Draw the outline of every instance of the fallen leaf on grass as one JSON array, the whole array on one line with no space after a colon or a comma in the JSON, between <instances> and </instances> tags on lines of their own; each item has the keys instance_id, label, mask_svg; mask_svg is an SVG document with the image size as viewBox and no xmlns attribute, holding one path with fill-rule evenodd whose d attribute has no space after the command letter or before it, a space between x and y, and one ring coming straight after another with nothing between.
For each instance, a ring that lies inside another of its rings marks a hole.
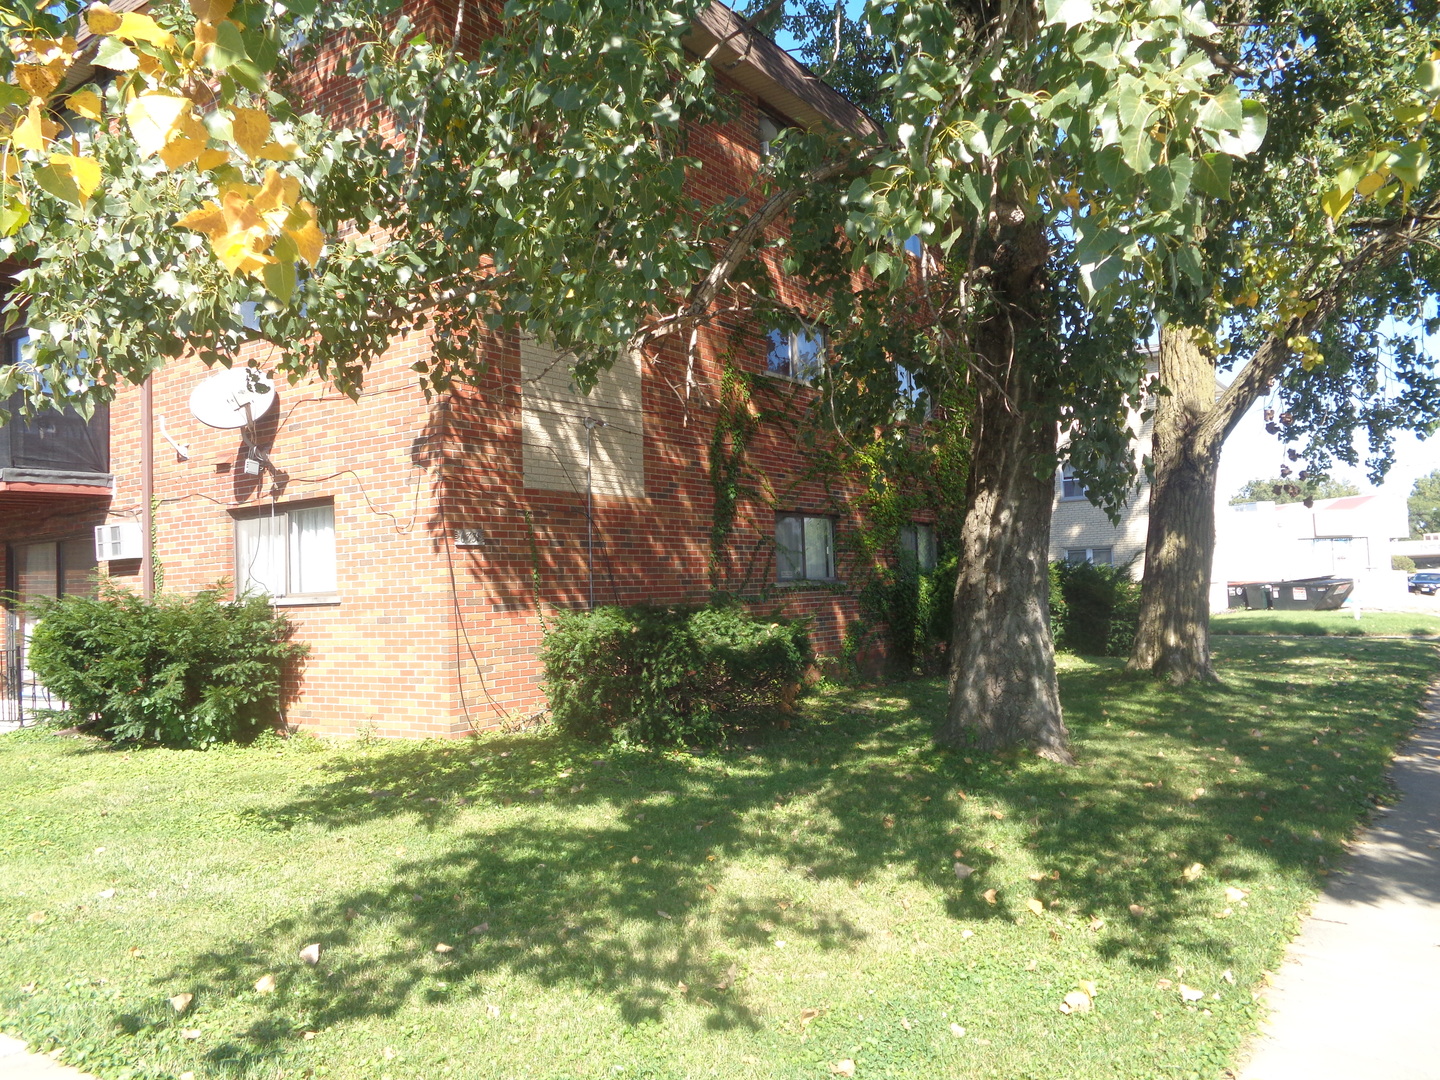
<instances>
[{"instance_id":1,"label":"fallen leaf on grass","mask_svg":"<svg viewBox=\"0 0 1440 1080\"><path fill-rule=\"evenodd\" d=\"M1232 970L1227 969L1221 974L1221 979L1227 983L1234 985L1236 980Z\"/></svg>"},{"instance_id":2,"label":"fallen leaf on grass","mask_svg":"<svg viewBox=\"0 0 1440 1080\"><path fill-rule=\"evenodd\" d=\"M1045 906L1039 899L1032 898L1028 900L1026 905L1028 909L1038 916L1045 914Z\"/></svg>"},{"instance_id":3,"label":"fallen leaf on grass","mask_svg":"<svg viewBox=\"0 0 1440 1080\"><path fill-rule=\"evenodd\" d=\"M952 1022L949 1026L949 1029L952 1035L957 1038L962 1038L966 1033L966 1029L957 1023Z\"/></svg>"},{"instance_id":4,"label":"fallen leaf on grass","mask_svg":"<svg viewBox=\"0 0 1440 1080\"><path fill-rule=\"evenodd\" d=\"M469 930L468 934L472 936L477 936L482 935L488 932L489 928L488 922L484 922L476 925Z\"/></svg>"},{"instance_id":5,"label":"fallen leaf on grass","mask_svg":"<svg viewBox=\"0 0 1440 1080\"><path fill-rule=\"evenodd\" d=\"M1205 994L1203 990L1189 987L1182 983L1178 988L1180 994L1183 1000L1187 1002L1193 1002L1198 1001L1204 998Z\"/></svg>"},{"instance_id":6,"label":"fallen leaf on grass","mask_svg":"<svg viewBox=\"0 0 1440 1080\"><path fill-rule=\"evenodd\" d=\"M1196 881L1203 876L1205 869L1204 864L1196 862L1190 865L1182 873L1182 878L1187 882L1192 882Z\"/></svg>"},{"instance_id":7,"label":"fallen leaf on grass","mask_svg":"<svg viewBox=\"0 0 1440 1080\"><path fill-rule=\"evenodd\" d=\"M1002 820L1005 818L1005 814L999 810L991 810L990 813L995 820Z\"/></svg>"},{"instance_id":8,"label":"fallen leaf on grass","mask_svg":"<svg viewBox=\"0 0 1440 1080\"><path fill-rule=\"evenodd\" d=\"M189 993L180 993L169 998L169 1003L174 1011L178 1014L183 1014L189 1007L193 1001L193 995Z\"/></svg>"},{"instance_id":9,"label":"fallen leaf on grass","mask_svg":"<svg viewBox=\"0 0 1440 1080\"><path fill-rule=\"evenodd\" d=\"M731 964L727 971L714 986L715 990L726 991L732 987L738 976L738 968L736 964Z\"/></svg>"},{"instance_id":10,"label":"fallen leaf on grass","mask_svg":"<svg viewBox=\"0 0 1440 1080\"><path fill-rule=\"evenodd\" d=\"M501 1010L498 1005L490 1004L486 1006L486 1011L488 1016L493 1019L498 1019L501 1015Z\"/></svg>"},{"instance_id":11,"label":"fallen leaf on grass","mask_svg":"<svg viewBox=\"0 0 1440 1080\"><path fill-rule=\"evenodd\" d=\"M307 1041L312 1040L317 1036L317 1032L313 1031L304 1031L302 1034L302 1039Z\"/></svg>"},{"instance_id":12,"label":"fallen leaf on grass","mask_svg":"<svg viewBox=\"0 0 1440 1080\"><path fill-rule=\"evenodd\" d=\"M964 880L970 876L975 872L974 868L961 862L956 862L953 869L957 879Z\"/></svg>"},{"instance_id":13,"label":"fallen leaf on grass","mask_svg":"<svg viewBox=\"0 0 1440 1080\"><path fill-rule=\"evenodd\" d=\"M666 920L673 920L673 916L661 909L656 909L656 914L660 917Z\"/></svg>"},{"instance_id":14,"label":"fallen leaf on grass","mask_svg":"<svg viewBox=\"0 0 1440 1080\"><path fill-rule=\"evenodd\" d=\"M434 948L435 953L444 954L454 951L454 947L446 943L440 942Z\"/></svg>"},{"instance_id":15,"label":"fallen leaf on grass","mask_svg":"<svg viewBox=\"0 0 1440 1080\"><path fill-rule=\"evenodd\" d=\"M848 1077L854 1077L856 1070L856 1066L853 1060L849 1059L843 1059L831 1065L831 1074Z\"/></svg>"},{"instance_id":16,"label":"fallen leaf on grass","mask_svg":"<svg viewBox=\"0 0 1440 1080\"><path fill-rule=\"evenodd\" d=\"M277 985L275 977L271 974L265 974L255 982L254 989L260 993L269 993L274 991Z\"/></svg>"},{"instance_id":17,"label":"fallen leaf on grass","mask_svg":"<svg viewBox=\"0 0 1440 1080\"><path fill-rule=\"evenodd\" d=\"M1245 899L1248 895L1247 891L1234 887L1227 887L1225 891L1225 897L1227 901L1234 903Z\"/></svg>"},{"instance_id":18,"label":"fallen leaf on grass","mask_svg":"<svg viewBox=\"0 0 1440 1080\"><path fill-rule=\"evenodd\" d=\"M806 1028L810 1022L816 1019L820 1014L820 1010L815 1008L807 1008L802 1010L799 1017L802 1030Z\"/></svg>"},{"instance_id":19,"label":"fallen leaf on grass","mask_svg":"<svg viewBox=\"0 0 1440 1080\"><path fill-rule=\"evenodd\" d=\"M974 936L975 932L970 929L965 929L961 931L961 936L962 940L967 939Z\"/></svg>"},{"instance_id":20,"label":"fallen leaf on grass","mask_svg":"<svg viewBox=\"0 0 1440 1080\"><path fill-rule=\"evenodd\" d=\"M181 1034L182 1039L189 1040L198 1040L202 1034L199 1029L182 1029Z\"/></svg>"},{"instance_id":21,"label":"fallen leaf on grass","mask_svg":"<svg viewBox=\"0 0 1440 1080\"><path fill-rule=\"evenodd\" d=\"M680 980L676 985L676 992L683 995L688 994L689 990L688 984Z\"/></svg>"},{"instance_id":22,"label":"fallen leaf on grass","mask_svg":"<svg viewBox=\"0 0 1440 1080\"><path fill-rule=\"evenodd\" d=\"M893 829L895 825L895 819L893 814L885 814L882 820L884 828L889 829Z\"/></svg>"},{"instance_id":23,"label":"fallen leaf on grass","mask_svg":"<svg viewBox=\"0 0 1440 1080\"><path fill-rule=\"evenodd\" d=\"M1060 1011L1066 1014L1091 1011L1093 1004L1090 995L1080 990L1074 990L1066 995L1059 1007Z\"/></svg>"},{"instance_id":24,"label":"fallen leaf on grass","mask_svg":"<svg viewBox=\"0 0 1440 1080\"><path fill-rule=\"evenodd\" d=\"M1103 928L1105 924L1104 917L1097 916L1092 918L1088 925L1090 930L1097 931Z\"/></svg>"},{"instance_id":25,"label":"fallen leaf on grass","mask_svg":"<svg viewBox=\"0 0 1440 1080\"><path fill-rule=\"evenodd\" d=\"M37 911L30 913L27 917L27 921L32 924L37 925L46 921L47 917L46 913Z\"/></svg>"},{"instance_id":26,"label":"fallen leaf on grass","mask_svg":"<svg viewBox=\"0 0 1440 1080\"><path fill-rule=\"evenodd\" d=\"M998 901L998 894L996 889L992 888L987 890L982 894L987 903L991 905L996 905Z\"/></svg>"},{"instance_id":27,"label":"fallen leaf on grass","mask_svg":"<svg viewBox=\"0 0 1440 1080\"><path fill-rule=\"evenodd\" d=\"M312 943L301 949L298 954L300 959L307 964L313 966L319 963L321 947L319 943Z\"/></svg>"},{"instance_id":28,"label":"fallen leaf on grass","mask_svg":"<svg viewBox=\"0 0 1440 1080\"><path fill-rule=\"evenodd\" d=\"M1131 915L1136 916L1141 916L1145 914L1145 908L1138 904L1131 904L1128 909Z\"/></svg>"},{"instance_id":29,"label":"fallen leaf on grass","mask_svg":"<svg viewBox=\"0 0 1440 1080\"><path fill-rule=\"evenodd\" d=\"M26 984L21 987L21 992L27 995L33 995L37 988L37 984L33 981Z\"/></svg>"},{"instance_id":30,"label":"fallen leaf on grass","mask_svg":"<svg viewBox=\"0 0 1440 1080\"><path fill-rule=\"evenodd\" d=\"M108 888L96 894L98 899L107 900L113 898L115 895L116 890L113 888Z\"/></svg>"}]
</instances>

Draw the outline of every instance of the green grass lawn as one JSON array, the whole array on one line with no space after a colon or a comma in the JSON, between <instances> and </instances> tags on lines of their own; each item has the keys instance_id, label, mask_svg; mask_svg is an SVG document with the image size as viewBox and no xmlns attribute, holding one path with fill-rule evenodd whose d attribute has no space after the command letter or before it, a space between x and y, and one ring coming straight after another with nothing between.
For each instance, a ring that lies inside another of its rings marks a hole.
<instances>
[{"instance_id":1,"label":"green grass lawn","mask_svg":"<svg viewBox=\"0 0 1440 1080\"><path fill-rule=\"evenodd\" d=\"M1063 659L1063 692L1079 765L936 751L927 736L944 698L935 680L823 696L798 725L726 751L653 755L576 746L545 732L448 743L339 745L307 739L206 752L124 751L39 730L0 737L0 1027L106 1077L384 1078L826 1078L847 1058L859 1077L1217 1078L1258 1020L1252 995L1372 800L1385 794L1384 769L1437 665L1433 645L1404 641L1230 638L1216 647L1225 684L1183 691L1125 676L1114 663ZM1058 1006L1083 979L1096 985L1093 1010L1065 1015ZM322 946L314 968L296 955L311 942ZM182 1016L166 1000L195 995Z\"/></svg>"},{"instance_id":2,"label":"green grass lawn","mask_svg":"<svg viewBox=\"0 0 1440 1080\"><path fill-rule=\"evenodd\" d=\"M1304 611L1253 611L1237 610L1218 613L1211 618L1211 635L1228 635L1381 636L1406 636L1419 637L1440 635L1440 617L1422 613L1372 612L1363 610L1358 620L1351 611L1308 612Z\"/></svg>"}]
</instances>

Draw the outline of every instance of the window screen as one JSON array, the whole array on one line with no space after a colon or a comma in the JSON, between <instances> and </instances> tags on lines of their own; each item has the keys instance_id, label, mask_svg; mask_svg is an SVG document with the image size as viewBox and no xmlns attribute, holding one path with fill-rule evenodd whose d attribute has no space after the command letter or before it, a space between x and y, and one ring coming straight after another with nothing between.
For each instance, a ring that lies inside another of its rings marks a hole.
<instances>
[{"instance_id":1,"label":"window screen","mask_svg":"<svg viewBox=\"0 0 1440 1080\"><path fill-rule=\"evenodd\" d=\"M834 554L834 522L830 517L795 514L780 514L776 519L777 576L779 580L830 580L835 577Z\"/></svg>"}]
</instances>

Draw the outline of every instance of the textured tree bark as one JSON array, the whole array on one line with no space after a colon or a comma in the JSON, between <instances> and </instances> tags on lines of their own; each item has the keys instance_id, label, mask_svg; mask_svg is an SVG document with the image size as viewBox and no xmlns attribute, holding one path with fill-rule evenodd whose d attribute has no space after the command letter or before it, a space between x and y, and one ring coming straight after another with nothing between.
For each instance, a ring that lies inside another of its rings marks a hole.
<instances>
[{"instance_id":1,"label":"textured tree bark","mask_svg":"<svg viewBox=\"0 0 1440 1080\"><path fill-rule=\"evenodd\" d=\"M1054 471L1042 464L1037 477L1037 461L1054 463L1055 429L1027 413L1019 413L995 388L981 387L975 415L977 430L971 462L966 515L962 529L962 558L956 586L950 658L948 716L939 738L952 745L972 745L986 751L1028 744L1042 757L1065 763L1073 762L1059 699L1052 640L1048 623L1048 553Z\"/></svg>"},{"instance_id":2,"label":"textured tree bark","mask_svg":"<svg viewBox=\"0 0 1440 1080\"><path fill-rule=\"evenodd\" d=\"M1145 567L1137 632L1128 668L1166 677L1176 683L1215 680L1209 649L1209 585L1215 546L1215 498L1219 459L1223 441L1205 422L1216 407L1215 365L1190 327L1169 324L1162 332L1160 346L1160 381L1171 393L1159 399L1155 417L1152 454L1154 481L1151 491Z\"/></svg>"},{"instance_id":3,"label":"textured tree bark","mask_svg":"<svg viewBox=\"0 0 1440 1080\"><path fill-rule=\"evenodd\" d=\"M1065 763L1073 762L1060 704L1048 615L1048 555L1057 426L1055 406L1041 398L1033 366L1025 361L1028 349L1048 347L1034 331L1044 317L1040 275L1047 252L1039 228L1019 221L998 244L992 262L998 307L976 327L972 340L977 389L966 512L961 539L962 556L955 591L949 661L949 708L939 741L991 750L1026 744L1043 757Z\"/></svg>"}]
</instances>

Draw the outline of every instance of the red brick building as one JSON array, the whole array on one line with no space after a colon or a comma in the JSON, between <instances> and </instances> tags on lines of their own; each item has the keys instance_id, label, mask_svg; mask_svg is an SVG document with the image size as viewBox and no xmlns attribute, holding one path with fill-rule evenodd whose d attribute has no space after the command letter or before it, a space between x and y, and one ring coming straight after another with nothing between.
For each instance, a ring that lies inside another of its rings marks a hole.
<instances>
[{"instance_id":1,"label":"red brick building","mask_svg":"<svg viewBox=\"0 0 1440 1080\"><path fill-rule=\"evenodd\" d=\"M666 376L685 369L677 343L641 369L613 369L588 398L573 391L564 360L535 342L499 337L487 342L485 382L427 402L409 366L429 348L423 333L394 342L354 402L319 382L280 388L276 403L246 433L207 427L191 414L189 395L211 374L200 365L173 364L153 377L154 558L165 589L189 593L217 583L269 592L311 648L287 706L288 722L319 732L414 736L459 734L543 709L537 649L547 613L588 603L703 601L715 575L762 607L812 616L817 647L834 654L857 610L846 584L847 489L835 480L811 476L793 424L765 424L748 446L747 465L762 480L763 498L744 501L718 563L712 556L711 438L717 414L712 394L685 398ZM129 387L89 426L71 417L0 429L0 576L11 598L5 617L6 687L12 713L25 692L23 601L93 587L96 526L122 526L106 538L138 544L141 513L141 393ZM708 195L751 192L769 124L869 126L865 117L768 41L751 38L729 10L717 5L689 33L688 47L711 60L743 106L733 123L692 132ZM812 392L800 377L815 345L802 334L775 346L761 327L712 328L700 334L698 376L709 388L719 386L723 357L755 374L754 404L799 415ZM100 574L138 585L140 561L123 545L102 552ZM18 333L5 343L11 359L24 344Z\"/></svg>"}]
</instances>

